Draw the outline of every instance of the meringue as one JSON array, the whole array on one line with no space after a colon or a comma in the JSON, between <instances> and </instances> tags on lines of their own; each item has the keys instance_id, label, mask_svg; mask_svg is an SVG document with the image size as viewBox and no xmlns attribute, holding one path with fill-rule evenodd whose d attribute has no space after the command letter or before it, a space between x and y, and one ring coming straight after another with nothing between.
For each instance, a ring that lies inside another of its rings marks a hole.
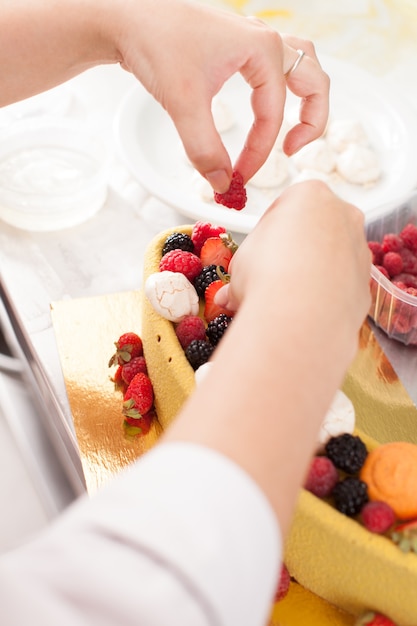
<instances>
[{"instance_id":1,"label":"meringue","mask_svg":"<svg viewBox=\"0 0 417 626\"><path fill-rule=\"evenodd\" d=\"M173 322L178 322L188 315L197 315L199 311L199 297L194 287L186 277L182 273L167 271L153 273L147 277L144 288L145 294L156 312L164 318Z\"/></svg>"}]
</instances>

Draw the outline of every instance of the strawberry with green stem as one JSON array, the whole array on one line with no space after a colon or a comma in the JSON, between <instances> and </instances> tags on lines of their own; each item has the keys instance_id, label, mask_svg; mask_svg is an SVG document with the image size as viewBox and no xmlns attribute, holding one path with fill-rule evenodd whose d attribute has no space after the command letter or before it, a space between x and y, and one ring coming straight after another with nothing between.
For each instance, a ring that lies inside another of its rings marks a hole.
<instances>
[{"instance_id":1,"label":"strawberry with green stem","mask_svg":"<svg viewBox=\"0 0 417 626\"><path fill-rule=\"evenodd\" d=\"M141 338L135 332L128 332L121 335L115 343L116 351L109 360L109 367L116 365L123 365L136 357L143 355L143 346Z\"/></svg>"}]
</instances>

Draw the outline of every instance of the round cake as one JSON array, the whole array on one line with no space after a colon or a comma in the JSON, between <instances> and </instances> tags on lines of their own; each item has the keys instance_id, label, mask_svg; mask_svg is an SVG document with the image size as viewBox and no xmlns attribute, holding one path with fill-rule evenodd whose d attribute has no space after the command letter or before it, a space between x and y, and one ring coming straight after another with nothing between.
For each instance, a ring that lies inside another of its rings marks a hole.
<instances>
[{"instance_id":1,"label":"round cake","mask_svg":"<svg viewBox=\"0 0 417 626\"><path fill-rule=\"evenodd\" d=\"M412 551L405 553L388 537L372 533L355 519L345 515L325 501L302 488L290 533L285 545L285 562L292 576L299 585L344 613L340 613L340 622L335 614L332 621L323 620L321 624L350 624L346 615L357 616L370 609L387 616L399 626L417 626L417 553ZM195 387L195 373L187 359L176 335L174 323L158 314L145 296L143 310L142 335L148 370L154 386L156 411L162 427L166 428L175 418L184 403ZM158 272L164 244L168 236L176 232L191 234L193 226L185 225L162 232L150 244L146 253L144 265L144 284L150 276ZM362 422L360 431L356 430L354 434L360 436L370 451L381 444L365 434ZM316 623L312 615L310 623Z\"/></svg>"}]
</instances>

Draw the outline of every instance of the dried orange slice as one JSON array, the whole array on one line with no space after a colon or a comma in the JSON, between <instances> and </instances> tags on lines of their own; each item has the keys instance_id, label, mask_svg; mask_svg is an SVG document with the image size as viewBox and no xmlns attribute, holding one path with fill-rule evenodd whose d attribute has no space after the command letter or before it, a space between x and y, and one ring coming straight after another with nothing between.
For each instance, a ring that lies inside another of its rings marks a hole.
<instances>
[{"instance_id":1,"label":"dried orange slice","mask_svg":"<svg viewBox=\"0 0 417 626\"><path fill-rule=\"evenodd\" d=\"M408 442L400 441L383 444L370 451L360 472L360 479L367 483L369 499L384 501L390 505L399 519L409 519L417 516L417 445Z\"/></svg>"}]
</instances>

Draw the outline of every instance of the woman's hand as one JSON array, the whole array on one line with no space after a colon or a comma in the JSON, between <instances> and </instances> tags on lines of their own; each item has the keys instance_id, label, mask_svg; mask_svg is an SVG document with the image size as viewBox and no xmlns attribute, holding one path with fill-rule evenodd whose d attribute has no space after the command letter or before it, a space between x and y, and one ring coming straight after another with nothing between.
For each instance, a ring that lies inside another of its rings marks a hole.
<instances>
[{"instance_id":1,"label":"woman's hand","mask_svg":"<svg viewBox=\"0 0 417 626\"><path fill-rule=\"evenodd\" d=\"M288 187L265 213L256 227L246 238L233 258L230 267L232 281L218 292L216 300L231 310L237 310L246 299L268 302L268 309L271 313L269 324L273 323L272 310L288 311L288 323L295 314L299 319L299 327L304 329L310 327L323 343L331 333L335 335L335 341L340 347L339 361L347 364L357 348L358 331L366 316L370 305L369 283L371 258L364 233L364 215L359 209L337 197L325 184L319 181L308 181Z\"/></svg>"},{"instance_id":2,"label":"woman's hand","mask_svg":"<svg viewBox=\"0 0 417 626\"><path fill-rule=\"evenodd\" d=\"M119 21L121 25L117 44L123 67L132 72L169 113L179 133L190 161L211 184L216 191L223 192L228 189L233 169L238 169L246 183L264 163L276 139L282 122L287 86L301 99L300 123L289 132L284 145L285 152L291 154L324 132L328 114L329 79L320 66L311 42L288 36L283 40L276 31L259 20L240 16L185 0L160 0L156 3L149 0L121 2ZM252 89L253 123L237 161L233 166L215 126L211 110L212 99L226 81L235 73L240 73ZM296 48L302 48L306 54L296 70L285 77L297 58Z\"/></svg>"}]
</instances>

